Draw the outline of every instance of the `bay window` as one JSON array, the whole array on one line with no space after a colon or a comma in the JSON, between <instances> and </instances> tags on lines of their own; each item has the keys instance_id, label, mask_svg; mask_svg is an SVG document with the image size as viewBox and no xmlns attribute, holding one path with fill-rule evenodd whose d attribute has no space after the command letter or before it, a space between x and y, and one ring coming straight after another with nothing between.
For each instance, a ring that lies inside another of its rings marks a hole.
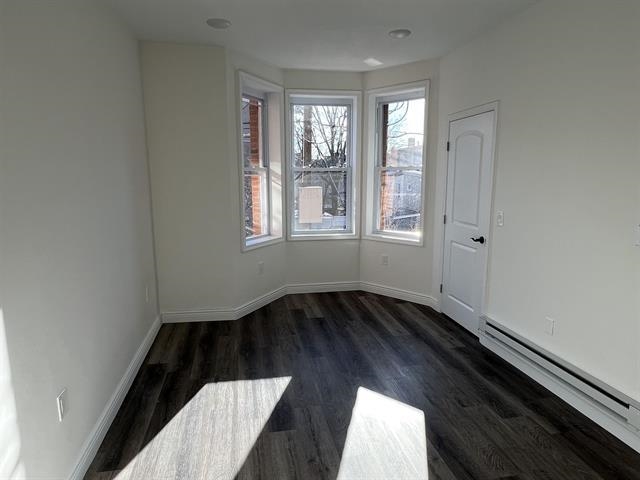
<instances>
[{"instance_id":1,"label":"bay window","mask_svg":"<svg viewBox=\"0 0 640 480\"><path fill-rule=\"evenodd\" d=\"M354 186L354 157L355 143L354 114L355 98L347 96L326 96L307 94L290 95L290 112L289 205L290 237L295 238L310 238L327 235L334 238L346 235L355 235Z\"/></svg>"}]
</instances>

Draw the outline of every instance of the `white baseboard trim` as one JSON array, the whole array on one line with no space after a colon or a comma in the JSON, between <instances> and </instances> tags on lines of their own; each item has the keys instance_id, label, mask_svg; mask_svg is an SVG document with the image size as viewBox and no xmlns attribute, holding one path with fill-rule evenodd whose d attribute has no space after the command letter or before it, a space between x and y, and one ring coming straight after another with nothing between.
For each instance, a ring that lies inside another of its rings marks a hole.
<instances>
[{"instance_id":1,"label":"white baseboard trim","mask_svg":"<svg viewBox=\"0 0 640 480\"><path fill-rule=\"evenodd\" d=\"M174 323L210 321L236 320L288 294L297 294L330 292L362 290L371 293L379 294L432 307L439 311L439 301L435 298L427 295L368 282L349 281L341 282L324 282L286 285L247 302L236 308L231 307L225 308L177 312L162 312L161 317L163 323Z\"/></svg>"},{"instance_id":2,"label":"white baseboard trim","mask_svg":"<svg viewBox=\"0 0 640 480\"><path fill-rule=\"evenodd\" d=\"M355 291L361 289L361 283L357 281L344 281L342 282L324 282L318 283L296 284L291 284L286 286L286 294L292 294L317 293L322 293L344 291Z\"/></svg>"},{"instance_id":3,"label":"white baseboard trim","mask_svg":"<svg viewBox=\"0 0 640 480\"><path fill-rule=\"evenodd\" d=\"M197 322L218 321L231 320L235 319L235 313L236 309L232 308L217 308L213 309L186 311L164 312L161 315L162 323L180 323Z\"/></svg>"},{"instance_id":4,"label":"white baseboard trim","mask_svg":"<svg viewBox=\"0 0 640 480\"><path fill-rule=\"evenodd\" d=\"M69 476L69 480L82 480L90 466L101 444L137 374L162 324L160 316L157 316L139 347L103 411L95 425L88 436L81 449L81 453L76 463L74 468Z\"/></svg>"},{"instance_id":5,"label":"white baseboard trim","mask_svg":"<svg viewBox=\"0 0 640 480\"><path fill-rule=\"evenodd\" d=\"M163 312L161 318L163 323L180 323L199 322L236 320L255 311L287 294L287 287L284 286L262 295L237 307L218 308L214 309L187 311Z\"/></svg>"},{"instance_id":6,"label":"white baseboard trim","mask_svg":"<svg viewBox=\"0 0 640 480\"><path fill-rule=\"evenodd\" d=\"M391 287L369 282L361 282L361 289L367 292L391 297L410 302L428 306L439 312L439 300L434 297L424 294Z\"/></svg>"},{"instance_id":7,"label":"white baseboard trim","mask_svg":"<svg viewBox=\"0 0 640 480\"><path fill-rule=\"evenodd\" d=\"M287 294L287 287L284 286L243 304L234 310L231 320L236 320L263 307Z\"/></svg>"},{"instance_id":8,"label":"white baseboard trim","mask_svg":"<svg viewBox=\"0 0 640 480\"><path fill-rule=\"evenodd\" d=\"M562 399L636 451L640 453L640 437L631 431L624 420L601 406L588 396L576 388L562 380L528 358L485 335L480 334L480 340L481 344L499 356Z\"/></svg>"}]
</instances>

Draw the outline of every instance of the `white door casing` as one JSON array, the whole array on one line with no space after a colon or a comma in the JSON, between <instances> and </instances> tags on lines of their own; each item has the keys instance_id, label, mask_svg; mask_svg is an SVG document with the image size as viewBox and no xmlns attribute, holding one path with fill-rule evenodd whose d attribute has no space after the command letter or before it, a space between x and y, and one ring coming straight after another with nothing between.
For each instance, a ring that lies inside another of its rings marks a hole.
<instances>
[{"instance_id":1,"label":"white door casing","mask_svg":"<svg viewBox=\"0 0 640 480\"><path fill-rule=\"evenodd\" d=\"M449 141L443 270L442 311L473 333L477 334L482 313L488 256L488 246L491 221L491 209L496 120L497 111L495 106L482 110L469 111L468 115L460 114L451 120L449 126Z\"/></svg>"}]
</instances>

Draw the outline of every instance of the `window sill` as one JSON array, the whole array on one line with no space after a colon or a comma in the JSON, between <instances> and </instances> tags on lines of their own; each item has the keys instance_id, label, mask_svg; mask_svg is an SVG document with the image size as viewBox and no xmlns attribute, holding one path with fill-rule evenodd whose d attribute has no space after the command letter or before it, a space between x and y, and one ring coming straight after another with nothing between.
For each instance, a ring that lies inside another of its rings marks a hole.
<instances>
[{"instance_id":1,"label":"window sill","mask_svg":"<svg viewBox=\"0 0 640 480\"><path fill-rule=\"evenodd\" d=\"M245 241L245 244L242 249L242 252L246 252L260 248L277 244L283 242L284 238L281 236L266 236L248 240Z\"/></svg>"},{"instance_id":2,"label":"window sill","mask_svg":"<svg viewBox=\"0 0 640 480\"><path fill-rule=\"evenodd\" d=\"M359 240L359 235L352 233L306 233L304 234L290 234L288 237L288 241L314 241L337 240Z\"/></svg>"},{"instance_id":3,"label":"window sill","mask_svg":"<svg viewBox=\"0 0 640 480\"><path fill-rule=\"evenodd\" d=\"M363 240L367 240L388 243L398 244L411 246L420 247L424 246L424 235L410 235L395 235L391 233L371 233L363 236Z\"/></svg>"}]
</instances>

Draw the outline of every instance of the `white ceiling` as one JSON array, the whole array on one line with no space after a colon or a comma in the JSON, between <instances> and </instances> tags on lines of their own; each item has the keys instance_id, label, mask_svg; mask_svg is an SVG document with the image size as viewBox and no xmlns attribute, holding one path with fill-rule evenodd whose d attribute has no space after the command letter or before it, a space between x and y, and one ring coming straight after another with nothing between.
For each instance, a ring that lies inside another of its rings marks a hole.
<instances>
[{"instance_id":1,"label":"white ceiling","mask_svg":"<svg viewBox=\"0 0 640 480\"><path fill-rule=\"evenodd\" d=\"M533 4L538 0L104 0L115 8L131 26L141 39L222 45L283 68L294 68L362 71L373 69L362 62L365 58L374 57L384 63L383 67L439 57ZM228 30L218 31L206 25L205 20L212 17L222 17L231 20L233 24ZM389 38L387 31L399 28L409 28L414 32L411 37L401 40Z\"/></svg>"}]
</instances>

